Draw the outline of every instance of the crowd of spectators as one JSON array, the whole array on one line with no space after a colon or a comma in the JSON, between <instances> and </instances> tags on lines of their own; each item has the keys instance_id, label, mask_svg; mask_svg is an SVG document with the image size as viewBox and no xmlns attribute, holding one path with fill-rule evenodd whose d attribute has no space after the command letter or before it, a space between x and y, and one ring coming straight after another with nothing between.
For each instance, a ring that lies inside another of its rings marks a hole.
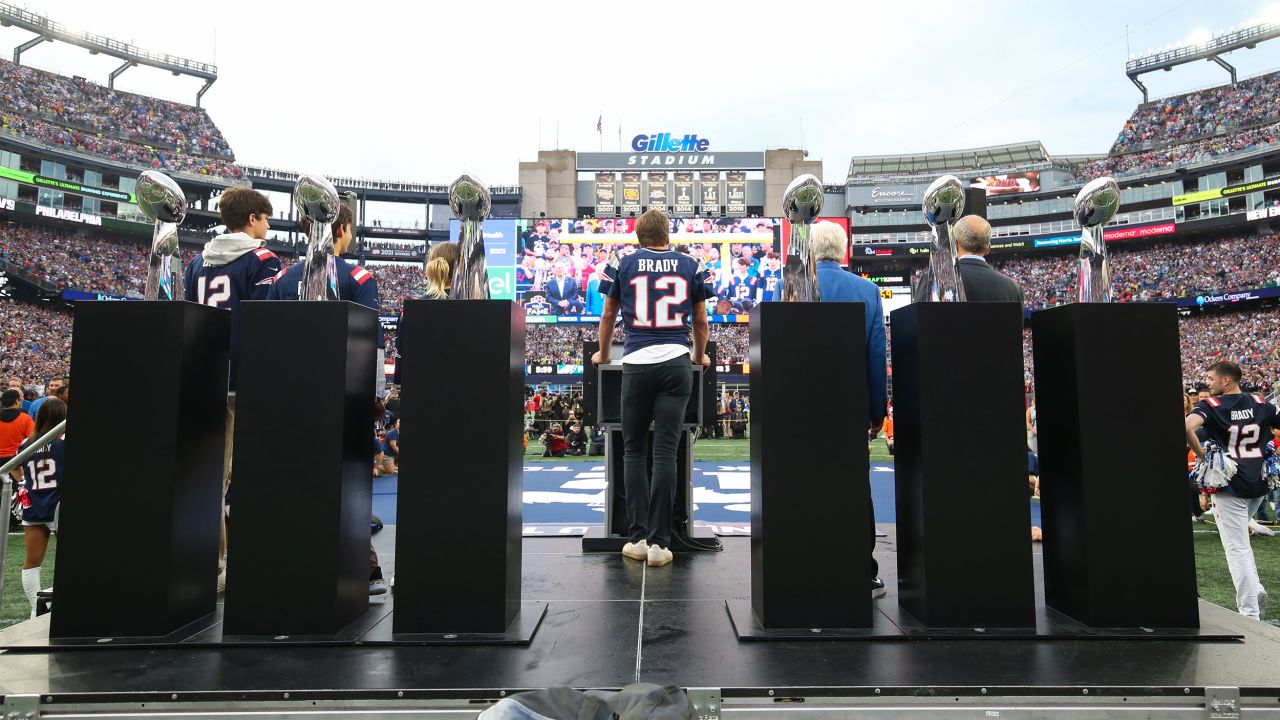
<instances>
[{"instance_id":1,"label":"crowd of spectators","mask_svg":"<svg viewBox=\"0 0 1280 720\"><path fill-rule=\"evenodd\" d=\"M90 237L35 228L0 227L0 259L60 289L73 288L122 295L141 295L144 289L149 250L145 244ZM196 251L184 248L181 253L184 266L194 255Z\"/></svg>"},{"instance_id":2,"label":"crowd of spectators","mask_svg":"<svg viewBox=\"0 0 1280 720\"><path fill-rule=\"evenodd\" d=\"M1182 242L1132 250L1117 245L1111 249L1109 257L1116 296L1120 301L1148 301L1186 297L1235 289L1254 288L1280 284L1280 235L1266 233L1193 244ZM1024 290L1026 305L1033 310L1069 302L1076 294L1078 260L1073 254L992 259L992 266L1016 280Z\"/></svg>"},{"instance_id":3,"label":"crowd of spectators","mask_svg":"<svg viewBox=\"0 0 1280 720\"><path fill-rule=\"evenodd\" d=\"M1091 161L1081 166L1077 176L1083 181L1102 176L1122 177L1170 168L1176 164L1206 161L1215 157L1253 150L1260 146L1275 143L1280 136L1280 123L1273 123L1236 132L1206 137L1201 139L1154 149L1110 156Z\"/></svg>"},{"instance_id":4,"label":"crowd of spectators","mask_svg":"<svg viewBox=\"0 0 1280 720\"><path fill-rule=\"evenodd\" d=\"M46 384L49 378L67 376L69 368L72 323L70 313L58 308L3 299L0 303L0 375L6 378L17 377L22 379L26 388Z\"/></svg>"},{"instance_id":5,"label":"crowd of spectators","mask_svg":"<svg viewBox=\"0 0 1280 720\"><path fill-rule=\"evenodd\" d=\"M1241 81L1233 85L1226 85L1150 102L1139 106L1125 123L1110 151L1110 155L1120 155L1167 145L1172 145L1215 135L1227 134L1256 125L1280 121L1280 73L1270 73Z\"/></svg>"},{"instance_id":6,"label":"crowd of spectators","mask_svg":"<svg viewBox=\"0 0 1280 720\"><path fill-rule=\"evenodd\" d=\"M0 60L0 130L23 135L50 144L159 169L238 178L241 172L225 139L204 109L175 102L109 89L80 78L72 78Z\"/></svg>"},{"instance_id":7,"label":"crowd of spectators","mask_svg":"<svg viewBox=\"0 0 1280 720\"><path fill-rule=\"evenodd\" d=\"M1280 387L1280 309L1275 307L1251 312L1208 313L1184 318L1180 322L1183 371L1184 381L1188 388L1203 384L1205 369L1214 362L1225 360L1237 362L1245 373L1241 385L1268 394Z\"/></svg>"}]
</instances>

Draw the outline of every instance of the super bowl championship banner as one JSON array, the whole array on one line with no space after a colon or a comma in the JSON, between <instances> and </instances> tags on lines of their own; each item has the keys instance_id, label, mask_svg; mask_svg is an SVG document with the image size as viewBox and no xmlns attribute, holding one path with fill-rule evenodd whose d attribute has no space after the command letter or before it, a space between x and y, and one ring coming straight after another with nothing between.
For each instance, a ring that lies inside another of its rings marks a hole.
<instances>
[{"instance_id":1,"label":"super bowl championship banner","mask_svg":"<svg viewBox=\"0 0 1280 720\"><path fill-rule=\"evenodd\" d=\"M641 174L637 172L623 172L621 178L622 195L621 214L626 215L632 214L639 215L641 211Z\"/></svg>"},{"instance_id":2,"label":"super bowl championship banner","mask_svg":"<svg viewBox=\"0 0 1280 720\"><path fill-rule=\"evenodd\" d=\"M648 191L648 205L649 209L657 209L665 212L669 211L667 180L667 174L662 172L650 172L647 177Z\"/></svg>"},{"instance_id":3,"label":"super bowl championship banner","mask_svg":"<svg viewBox=\"0 0 1280 720\"><path fill-rule=\"evenodd\" d=\"M595 181L595 215L600 216L610 216L615 214L616 210L615 179L614 173L597 173Z\"/></svg>"},{"instance_id":4,"label":"super bowl championship banner","mask_svg":"<svg viewBox=\"0 0 1280 720\"><path fill-rule=\"evenodd\" d=\"M675 172L674 176L673 207L673 215L677 217L688 217L694 215L695 209L693 178L694 174L690 172Z\"/></svg>"},{"instance_id":5,"label":"super bowl championship banner","mask_svg":"<svg viewBox=\"0 0 1280 720\"><path fill-rule=\"evenodd\" d=\"M746 198L746 173L741 171L731 171L726 173L725 183L726 187L726 213L733 216L745 215L747 211Z\"/></svg>"},{"instance_id":6,"label":"super bowl championship banner","mask_svg":"<svg viewBox=\"0 0 1280 720\"><path fill-rule=\"evenodd\" d=\"M720 182L719 173L705 173L700 173L701 206L700 215L720 215Z\"/></svg>"}]
</instances>

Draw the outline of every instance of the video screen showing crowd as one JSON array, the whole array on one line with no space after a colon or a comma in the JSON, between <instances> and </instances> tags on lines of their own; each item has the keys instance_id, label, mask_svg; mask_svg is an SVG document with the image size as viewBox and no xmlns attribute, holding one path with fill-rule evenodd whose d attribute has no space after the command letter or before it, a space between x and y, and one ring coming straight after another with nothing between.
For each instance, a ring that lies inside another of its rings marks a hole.
<instances>
[{"instance_id":1,"label":"video screen showing crowd","mask_svg":"<svg viewBox=\"0 0 1280 720\"><path fill-rule=\"evenodd\" d=\"M519 221L517 225L519 261L516 270L516 298L528 315L574 317L598 319L603 308L605 269L611 256L627 257L640 248L634 237L636 218L539 219ZM669 220L671 244L675 250L705 264L714 293L705 300L707 313L714 316L746 314L759 303L779 300L782 275L782 259L776 248L782 222L773 218L678 218Z\"/></svg>"}]
</instances>

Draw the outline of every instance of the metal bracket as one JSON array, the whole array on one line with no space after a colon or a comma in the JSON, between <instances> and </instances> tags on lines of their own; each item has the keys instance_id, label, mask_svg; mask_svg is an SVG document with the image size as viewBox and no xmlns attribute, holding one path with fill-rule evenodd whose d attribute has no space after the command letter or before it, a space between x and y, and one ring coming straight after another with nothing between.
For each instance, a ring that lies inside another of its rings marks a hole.
<instances>
[{"instance_id":1,"label":"metal bracket","mask_svg":"<svg viewBox=\"0 0 1280 720\"><path fill-rule=\"evenodd\" d=\"M1240 697L1240 691L1238 687L1206 687L1205 692L1205 720L1240 720L1241 716Z\"/></svg>"},{"instance_id":2,"label":"metal bracket","mask_svg":"<svg viewBox=\"0 0 1280 720\"><path fill-rule=\"evenodd\" d=\"M11 694L5 696L1 706L4 720L32 720L40 716L40 694Z\"/></svg>"},{"instance_id":3,"label":"metal bracket","mask_svg":"<svg viewBox=\"0 0 1280 720\"><path fill-rule=\"evenodd\" d=\"M694 712L693 716L695 720L721 720L721 691L717 688L688 688L685 693L694 707Z\"/></svg>"}]
</instances>

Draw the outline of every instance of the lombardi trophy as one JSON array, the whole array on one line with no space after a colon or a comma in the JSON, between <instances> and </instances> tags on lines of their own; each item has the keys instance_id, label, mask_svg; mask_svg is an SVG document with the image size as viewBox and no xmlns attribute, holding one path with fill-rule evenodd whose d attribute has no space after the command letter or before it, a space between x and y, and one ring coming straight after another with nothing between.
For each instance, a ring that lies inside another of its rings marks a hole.
<instances>
[{"instance_id":1,"label":"lombardi trophy","mask_svg":"<svg viewBox=\"0 0 1280 720\"><path fill-rule=\"evenodd\" d=\"M1078 300L1083 303L1109 303L1112 299L1112 286L1104 236L1104 227L1115 215L1119 209L1120 197L1117 183L1111 177L1099 177L1086 184L1077 195L1075 202L1075 218L1082 228L1079 257Z\"/></svg>"},{"instance_id":2,"label":"lombardi trophy","mask_svg":"<svg viewBox=\"0 0 1280 720\"><path fill-rule=\"evenodd\" d=\"M785 190L783 201L783 212L791 226L787 255L784 266L781 302L818 302L821 298L810 242L811 225L821 211L824 199L821 182L813 174L804 174L794 179Z\"/></svg>"},{"instance_id":3,"label":"lombardi trophy","mask_svg":"<svg viewBox=\"0 0 1280 720\"><path fill-rule=\"evenodd\" d=\"M461 252L456 270L450 299L489 299L489 288L483 236L483 220L488 215L491 205L491 195L486 185L472 175L463 174L449 186L448 194L451 210L460 222L459 242Z\"/></svg>"},{"instance_id":4,"label":"lombardi trophy","mask_svg":"<svg viewBox=\"0 0 1280 720\"><path fill-rule=\"evenodd\" d=\"M145 300L182 300L184 292L181 262L178 256L179 244L177 227L184 220L187 210L187 203L183 190L169 177L159 172L148 170L139 175L136 190L139 208L154 224L153 238L144 293Z\"/></svg>"},{"instance_id":5,"label":"lombardi trophy","mask_svg":"<svg viewBox=\"0 0 1280 720\"><path fill-rule=\"evenodd\" d=\"M963 214L965 204L964 187L954 175L945 175L938 178L926 189L922 207L925 217L931 228L930 269L931 280L928 299L933 302L965 302L964 286L960 279L956 263L956 250L952 227Z\"/></svg>"},{"instance_id":6,"label":"lombardi trophy","mask_svg":"<svg viewBox=\"0 0 1280 720\"><path fill-rule=\"evenodd\" d=\"M303 259L304 269L300 300L339 300L337 269L331 224L338 215L340 200L335 188L324 178L318 175L304 174L297 181L294 191L294 201L302 216L310 220L306 253Z\"/></svg>"}]
</instances>

